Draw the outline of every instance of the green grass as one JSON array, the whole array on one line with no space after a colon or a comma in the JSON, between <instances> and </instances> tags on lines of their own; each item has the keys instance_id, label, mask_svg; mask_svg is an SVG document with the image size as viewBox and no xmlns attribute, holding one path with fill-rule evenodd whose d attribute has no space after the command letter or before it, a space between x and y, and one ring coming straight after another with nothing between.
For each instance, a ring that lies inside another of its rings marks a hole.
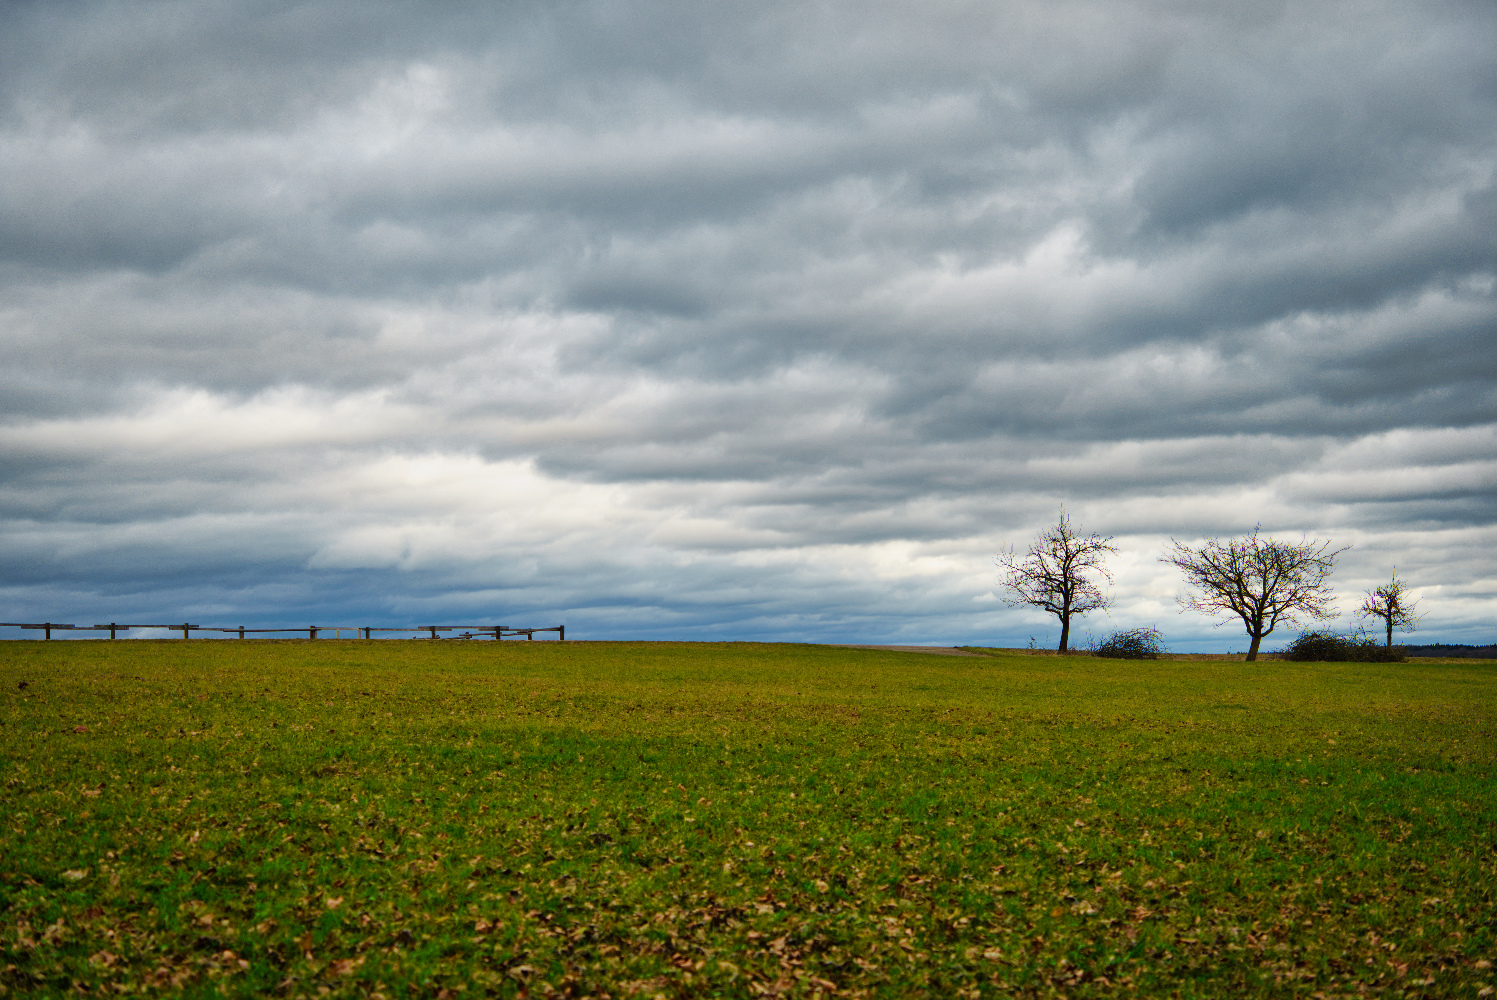
<instances>
[{"instance_id":1,"label":"green grass","mask_svg":"<svg viewBox=\"0 0 1497 1000\"><path fill-rule=\"evenodd\" d=\"M1497 983L1497 665L1487 660L1435 665L1121 661L1008 654L963 658L808 646L751 644L319 642L7 642L0 645L0 988L10 995L555 996L1467 996Z\"/></svg>"}]
</instances>

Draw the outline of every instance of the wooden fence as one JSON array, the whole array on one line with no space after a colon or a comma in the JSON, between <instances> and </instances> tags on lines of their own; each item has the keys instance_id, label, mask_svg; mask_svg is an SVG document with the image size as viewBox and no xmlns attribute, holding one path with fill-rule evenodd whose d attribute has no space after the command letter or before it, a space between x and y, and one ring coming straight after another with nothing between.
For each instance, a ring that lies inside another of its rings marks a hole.
<instances>
[{"instance_id":1,"label":"wooden fence","mask_svg":"<svg viewBox=\"0 0 1497 1000\"><path fill-rule=\"evenodd\" d=\"M333 633L337 639L346 631L366 640L372 639L372 633L428 633L430 639L464 639L487 638L501 640L508 636L522 636L532 641L536 633L557 632L559 641L565 641L565 626L538 628L516 628L500 625L450 626L427 625L411 627L337 626L310 626L299 628L260 628L203 626L186 623L170 625L126 624L113 623L87 626L49 622L36 623L0 623L0 627L11 627L44 631L44 639L51 640L53 631L108 631L112 640L120 633L138 629L164 629L181 632L184 640L193 632L214 632L235 634L242 640L248 634L283 633L306 633L309 639L317 639L320 633ZM444 632L460 632L460 635L438 635Z\"/></svg>"}]
</instances>

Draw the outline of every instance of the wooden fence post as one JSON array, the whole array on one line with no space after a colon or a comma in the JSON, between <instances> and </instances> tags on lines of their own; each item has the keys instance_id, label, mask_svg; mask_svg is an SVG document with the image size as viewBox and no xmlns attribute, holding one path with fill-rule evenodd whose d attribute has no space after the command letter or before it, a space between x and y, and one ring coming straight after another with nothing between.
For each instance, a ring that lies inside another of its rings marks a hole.
<instances>
[{"instance_id":1,"label":"wooden fence post","mask_svg":"<svg viewBox=\"0 0 1497 1000\"><path fill-rule=\"evenodd\" d=\"M86 626L49 622L39 623L0 623L0 627L16 627L43 631L45 640L52 640L52 630L84 628L109 631L111 640L117 639L119 630L128 631L135 628L181 631L183 640L190 640L192 631L212 631L235 634L242 641L249 632L264 633L287 633L306 630L309 640L316 640L323 631L333 630L336 638L341 639L341 627L309 626L293 629L249 629L242 624L238 627L196 626L188 622L169 626L120 624L116 622ZM524 635L527 640L534 641L534 632L558 632L558 641L565 641L565 626L538 628L514 628L500 626L423 626L390 628L378 627L380 631L399 632L428 632L431 640L441 639L439 632L468 630L457 638L472 638L491 634L496 641L502 641L507 634L515 636ZM363 640L372 640L375 626L347 626L349 630L362 635Z\"/></svg>"}]
</instances>

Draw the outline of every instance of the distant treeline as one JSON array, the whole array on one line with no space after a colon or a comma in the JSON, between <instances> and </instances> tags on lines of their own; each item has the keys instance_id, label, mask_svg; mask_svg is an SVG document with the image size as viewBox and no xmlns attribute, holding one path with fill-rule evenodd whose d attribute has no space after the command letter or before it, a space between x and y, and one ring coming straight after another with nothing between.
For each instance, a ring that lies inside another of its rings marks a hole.
<instances>
[{"instance_id":1,"label":"distant treeline","mask_svg":"<svg viewBox=\"0 0 1497 1000\"><path fill-rule=\"evenodd\" d=\"M1497 659L1497 644L1482 645L1478 646L1462 644L1436 644L1430 645L1401 645L1397 647L1408 657L1448 657Z\"/></svg>"}]
</instances>

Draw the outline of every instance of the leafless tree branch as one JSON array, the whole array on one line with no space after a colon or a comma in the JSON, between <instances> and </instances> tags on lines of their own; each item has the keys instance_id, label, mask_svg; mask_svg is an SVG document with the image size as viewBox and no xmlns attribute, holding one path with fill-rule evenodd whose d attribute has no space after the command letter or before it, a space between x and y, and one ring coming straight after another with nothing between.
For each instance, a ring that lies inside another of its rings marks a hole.
<instances>
[{"instance_id":1,"label":"leafless tree branch","mask_svg":"<svg viewBox=\"0 0 1497 1000\"><path fill-rule=\"evenodd\" d=\"M1249 537L1224 541L1213 539L1194 547L1172 540L1170 552L1160 560L1177 566L1198 593L1179 601L1184 608L1215 615L1233 615L1242 620L1251 640L1247 661L1256 661L1262 639L1281 624L1299 624L1304 618L1322 621L1336 616L1331 604L1333 593L1327 580L1337 556L1346 548L1331 550L1329 541L1305 539L1296 545L1261 536L1257 527Z\"/></svg>"},{"instance_id":2,"label":"leafless tree branch","mask_svg":"<svg viewBox=\"0 0 1497 1000\"><path fill-rule=\"evenodd\" d=\"M1386 632L1386 645L1391 647L1394 629L1407 632L1414 632L1422 615L1416 613L1418 601L1408 597L1402 582L1397 579L1395 571L1390 583L1367 591L1362 604L1358 610L1358 616L1364 618L1376 617L1383 620Z\"/></svg>"},{"instance_id":3,"label":"leafless tree branch","mask_svg":"<svg viewBox=\"0 0 1497 1000\"><path fill-rule=\"evenodd\" d=\"M998 554L996 560L1003 574L1001 585L1010 594L1003 600L1011 606L1034 606L1056 615L1061 623L1059 652L1067 652L1071 617L1108 607L1111 601L1088 574L1095 573L1111 582L1112 576L1103 565L1105 554L1117 552L1111 538L1094 534L1082 536L1072 526L1069 518L1062 508L1057 525L1040 533L1025 555L1020 558L1013 548Z\"/></svg>"}]
</instances>

